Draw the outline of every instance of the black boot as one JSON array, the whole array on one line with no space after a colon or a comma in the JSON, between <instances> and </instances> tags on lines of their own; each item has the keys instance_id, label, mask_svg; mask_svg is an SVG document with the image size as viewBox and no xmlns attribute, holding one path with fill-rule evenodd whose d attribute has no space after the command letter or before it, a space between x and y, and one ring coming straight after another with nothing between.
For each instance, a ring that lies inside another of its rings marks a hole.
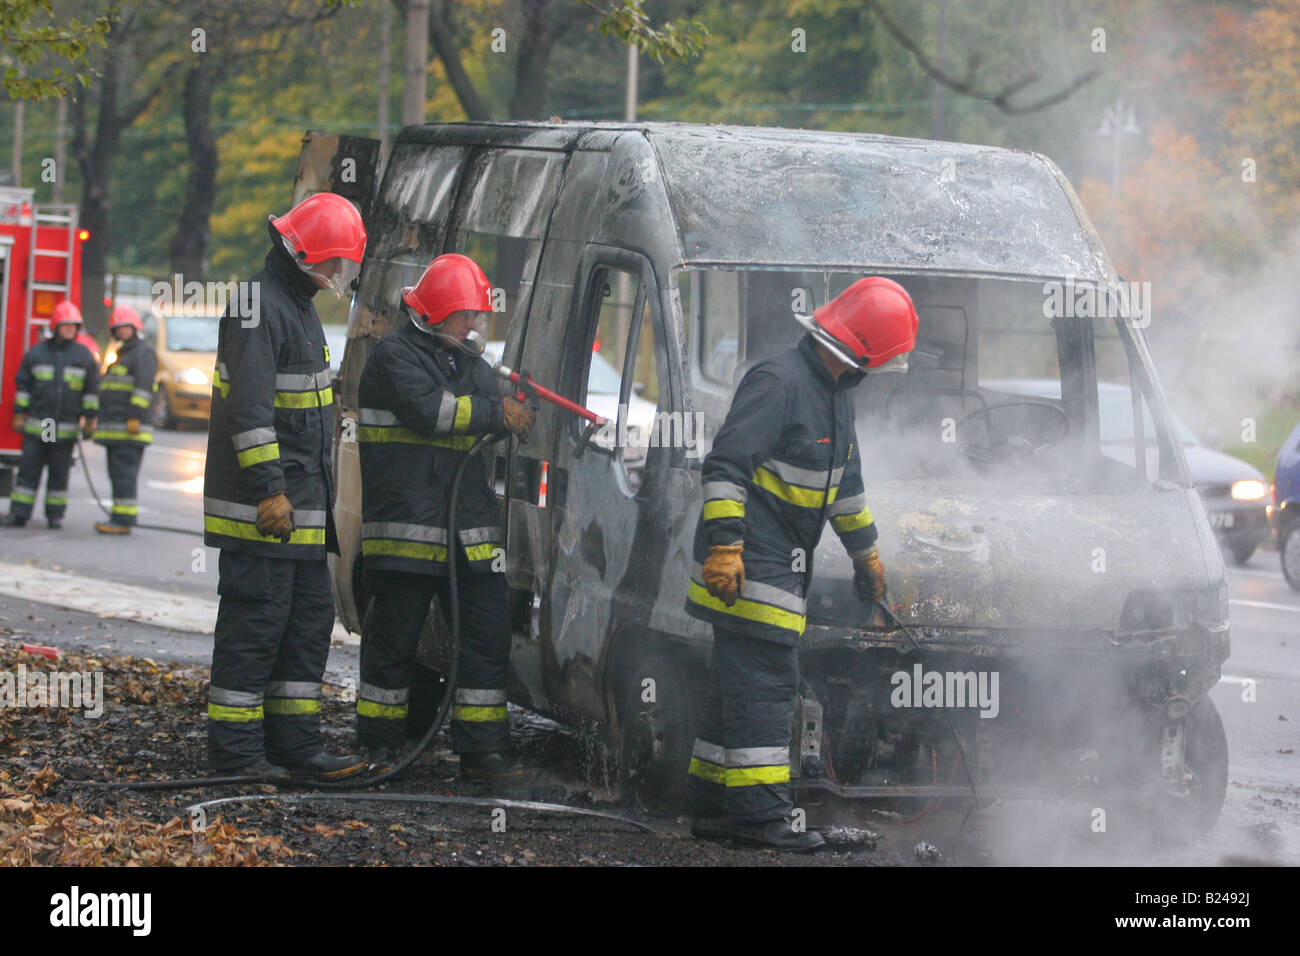
<instances>
[{"instance_id":1,"label":"black boot","mask_svg":"<svg viewBox=\"0 0 1300 956\"><path fill-rule=\"evenodd\" d=\"M366 757L368 772L372 774L381 774L389 771L397 764L398 758L396 750L391 747L382 746L368 748Z\"/></svg>"},{"instance_id":2,"label":"black boot","mask_svg":"<svg viewBox=\"0 0 1300 956\"><path fill-rule=\"evenodd\" d=\"M18 516L12 513L4 516L0 522L0 526L7 527L25 527L27 522L27 518Z\"/></svg>"},{"instance_id":3,"label":"black boot","mask_svg":"<svg viewBox=\"0 0 1300 956\"><path fill-rule=\"evenodd\" d=\"M489 751L460 754L460 775L462 779L469 781L516 784L526 783L533 775L510 751Z\"/></svg>"},{"instance_id":4,"label":"black boot","mask_svg":"<svg viewBox=\"0 0 1300 956\"><path fill-rule=\"evenodd\" d=\"M690 830L691 836L698 839L722 839L728 837L730 832L730 822L727 816L701 816L697 815L692 818Z\"/></svg>"},{"instance_id":5,"label":"black boot","mask_svg":"<svg viewBox=\"0 0 1300 956\"><path fill-rule=\"evenodd\" d=\"M732 839L747 845L792 852L807 852L817 850L825 845L825 838L815 831L796 832L787 819L776 819L757 823L732 822L729 834Z\"/></svg>"},{"instance_id":6,"label":"black boot","mask_svg":"<svg viewBox=\"0 0 1300 956\"><path fill-rule=\"evenodd\" d=\"M213 774L217 776L223 776L256 777L267 782L274 783L288 782L290 778L289 772L284 768L271 763L264 757L250 764L238 767L214 769Z\"/></svg>"},{"instance_id":7,"label":"black boot","mask_svg":"<svg viewBox=\"0 0 1300 956\"><path fill-rule=\"evenodd\" d=\"M356 755L348 755L336 756L323 751L300 761L286 764L286 769L293 778L323 781L339 780L365 771L368 765L365 759Z\"/></svg>"},{"instance_id":8,"label":"black boot","mask_svg":"<svg viewBox=\"0 0 1300 956\"><path fill-rule=\"evenodd\" d=\"M59 518L48 517L47 520L47 525L50 530L62 530L62 520Z\"/></svg>"}]
</instances>

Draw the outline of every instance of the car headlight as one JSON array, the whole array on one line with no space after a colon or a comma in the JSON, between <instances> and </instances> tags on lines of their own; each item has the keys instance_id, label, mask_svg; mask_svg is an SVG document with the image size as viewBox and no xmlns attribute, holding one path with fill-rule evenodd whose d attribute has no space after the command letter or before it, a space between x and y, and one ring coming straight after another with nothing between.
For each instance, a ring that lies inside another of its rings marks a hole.
<instances>
[{"instance_id":1,"label":"car headlight","mask_svg":"<svg viewBox=\"0 0 1300 956\"><path fill-rule=\"evenodd\" d=\"M197 368L189 368L180 372L176 377L177 381L182 384L190 385L203 386L209 384L209 378L203 371Z\"/></svg>"},{"instance_id":2,"label":"car headlight","mask_svg":"<svg viewBox=\"0 0 1300 956\"><path fill-rule=\"evenodd\" d=\"M1263 498L1268 494L1268 490L1262 481L1253 480L1242 480L1234 482L1231 488L1231 497L1235 500L1249 501Z\"/></svg>"}]
</instances>

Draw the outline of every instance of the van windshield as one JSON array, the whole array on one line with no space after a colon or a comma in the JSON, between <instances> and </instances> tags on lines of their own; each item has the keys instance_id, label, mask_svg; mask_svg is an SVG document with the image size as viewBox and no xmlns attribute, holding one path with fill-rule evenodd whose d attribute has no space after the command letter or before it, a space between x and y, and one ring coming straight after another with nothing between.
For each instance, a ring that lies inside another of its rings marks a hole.
<instances>
[{"instance_id":1,"label":"van windshield","mask_svg":"<svg viewBox=\"0 0 1300 956\"><path fill-rule=\"evenodd\" d=\"M1018 486L1106 488L1162 478L1185 481L1185 464L1172 445L1191 436L1157 412L1131 323L1119 316L1091 314L1111 308L1101 293L1076 312L1073 291L1065 308L1052 282L892 274L912 295L920 318L918 339L905 373L873 373L852 392L866 476L877 478L959 478L972 481L1014 479ZM677 284L690 343L694 407L704 415L707 437L722 423L739 380L756 363L798 343L805 333L793 314L809 315L866 273L725 269L681 271ZM1148 454L1136 457L1133 447L1139 440ZM1141 399L1137 413L1131 397L1135 388Z\"/></svg>"}]
</instances>

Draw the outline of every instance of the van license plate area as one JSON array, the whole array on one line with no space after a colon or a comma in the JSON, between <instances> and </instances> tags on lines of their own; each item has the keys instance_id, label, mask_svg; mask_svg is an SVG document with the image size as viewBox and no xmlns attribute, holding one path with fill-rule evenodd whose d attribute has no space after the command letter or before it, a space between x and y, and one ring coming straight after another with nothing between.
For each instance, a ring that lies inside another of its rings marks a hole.
<instances>
[{"instance_id":1,"label":"van license plate area","mask_svg":"<svg viewBox=\"0 0 1300 956\"><path fill-rule=\"evenodd\" d=\"M1235 515L1230 512L1210 512L1208 516L1210 521L1211 527L1217 529L1226 529L1234 527L1235 521Z\"/></svg>"}]
</instances>

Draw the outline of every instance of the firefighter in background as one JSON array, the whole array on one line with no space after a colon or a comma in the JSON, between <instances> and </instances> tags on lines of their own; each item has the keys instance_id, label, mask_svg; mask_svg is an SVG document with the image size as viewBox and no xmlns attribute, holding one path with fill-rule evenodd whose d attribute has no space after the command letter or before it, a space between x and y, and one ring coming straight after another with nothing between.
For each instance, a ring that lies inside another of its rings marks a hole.
<instances>
[{"instance_id":1,"label":"firefighter in background","mask_svg":"<svg viewBox=\"0 0 1300 956\"><path fill-rule=\"evenodd\" d=\"M10 501L10 512L3 520L4 527L24 527L33 510L42 470L48 468L44 512L50 529L59 529L66 510L69 471L79 426L87 439L94 430L99 404L99 375L94 355L76 339L83 322L78 306L66 300L55 305L51 317L52 336L35 344L24 356L18 370L13 429L23 434L21 457Z\"/></svg>"},{"instance_id":2,"label":"firefighter in background","mask_svg":"<svg viewBox=\"0 0 1300 956\"><path fill-rule=\"evenodd\" d=\"M112 310L108 325L109 333L116 341L115 361L107 370L100 387L101 398L100 419L93 435L95 442L105 446L113 499L110 521L94 523L95 531L106 534L129 534L137 519L137 483L144 450L153 438L150 417L156 383L157 357L152 347L142 339L143 325L138 313L129 306L119 305Z\"/></svg>"},{"instance_id":3,"label":"firefighter in background","mask_svg":"<svg viewBox=\"0 0 1300 956\"><path fill-rule=\"evenodd\" d=\"M233 296L220 323L205 474L204 501L205 544L220 549L217 615L208 703L208 756L212 769L281 780L288 776L335 780L366 768L362 760L325 753L320 734L321 688L335 616L326 552L339 553L330 509L333 499L332 451L335 419L325 337L311 298L322 288L349 295L367 240L360 216L348 200L329 192L313 195L267 225L272 245L263 268Z\"/></svg>"},{"instance_id":4,"label":"firefighter in background","mask_svg":"<svg viewBox=\"0 0 1300 956\"><path fill-rule=\"evenodd\" d=\"M360 378L358 431L363 489L362 547L366 588L373 596L363 622L360 687L357 704L358 736L375 771L392 765L403 736L415 651L434 594L445 610L450 599L447 561L457 561L461 629L457 684L451 717L451 739L464 779L521 784L528 776L511 751L506 703L506 679L511 630L506 616L503 537L496 501L480 454L474 456L461 480L457 512L457 543L447 538L450 488L456 469L478 436L509 430L525 441L535 418L527 406L501 394L501 385L480 355L483 346L481 322L491 310L491 287L480 266L465 256L448 253L433 260L415 286L401 290L409 320L375 347Z\"/></svg>"},{"instance_id":5,"label":"firefighter in background","mask_svg":"<svg viewBox=\"0 0 1300 956\"><path fill-rule=\"evenodd\" d=\"M884 572L876 545L877 532L864 492L849 390L871 370L903 367L915 341L919 322L911 298L899 284L879 276L859 280L811 316L797 316L808 332L795 347L752 366L739 384L728 414L702 467L703 509L694 540L694 568L687 596L687 612L713 625L714 637L709 682L688 772L688 793L695 837L730 837L749 844L793 851L813 850L826 842L819 833L793 828L789 791L791 734L797 688L797 643L805 625L805 602L813 553L828 518L855 565L855 591L866 601L884 599Z\"/></svg>"}]
</instances>

